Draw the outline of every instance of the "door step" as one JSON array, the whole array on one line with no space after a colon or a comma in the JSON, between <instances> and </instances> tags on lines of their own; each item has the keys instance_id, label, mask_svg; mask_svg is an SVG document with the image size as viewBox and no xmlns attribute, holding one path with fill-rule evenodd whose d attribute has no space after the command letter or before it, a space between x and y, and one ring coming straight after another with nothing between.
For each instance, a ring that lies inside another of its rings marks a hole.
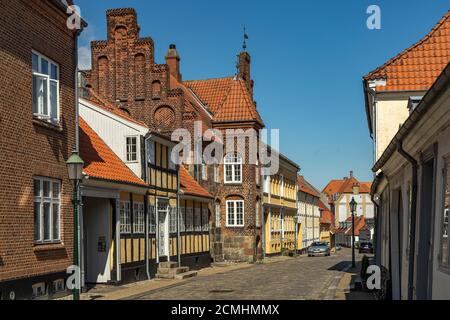
<instances>
[{"instance_id":1,"label":"door step","mask_svg":"<svg viewBox=\"0 0 450 320\"><path fill-rule=\"evenodd\" d=\"M189 278L197 276L197 271L190 271L189 267L178 267L178 263L176 262L161 262L159 265L156 276L157 279L175 279L180 280Z\"/></svg>"}]
</instances>

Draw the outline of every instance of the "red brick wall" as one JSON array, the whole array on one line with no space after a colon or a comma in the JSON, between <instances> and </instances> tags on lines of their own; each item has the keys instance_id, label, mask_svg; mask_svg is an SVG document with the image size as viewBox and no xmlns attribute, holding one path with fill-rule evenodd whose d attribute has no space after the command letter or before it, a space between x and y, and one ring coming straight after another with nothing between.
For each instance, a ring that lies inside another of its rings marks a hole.
<instances>
[{"instance_id":1,"label":"red brick wall","mask_svg":"<svg viewBox=\"0 0 450 320\"><path fill-rule=\"evenodd\" d=\"M0 0L0 21L2 32L0 32L0 81L2 89L0 93L0 257L0 281L64 271L72 262L72 236L73 214L71 200L72 187L68 180L65 162L75 144L74 117L75 102L74 91L74 76L75 70L74 53L74 35L66 28L66 15L49 1L33 0ZM60 103L61 125L60 130L45 127L32 119L32 48L58 63L60 67ZM37 175L58 179L62 181L61 218L61 237L62 241L61 245L38 246L34 245L33 177Z\"/></svg>"},{"instance_id":2,"label":"red brick wall","mask_svg":"<svg viewBox=\"0 0 450 320\"><path fill-rule=\"evenodd\" d=\"M152 129L170 135L173 130L179 128L186 128L194 137L194 121L202 121L207 128L214 127L213 123L194 108L183 90L179 88L172 88L174 81L170 79L169 66L165 64L161 65L156 64L154 58L154 44L151 38L140 38L136 12L132 9L114 9L107 12L107 41L92 41L92 70L88 71L86 79L88 85L103 98L108 100L112 104L127 109L133 117L144 122ZM259 195L259 190L255 182L255 165L245 165L243 171L243 181L242 185L231 186L217 185L213 182L213 169L209 168L209 181L205 182L200 179L200 183L212 193L221 202L222 217L221 240L224 244L225 259L236 260L252 260L254 255L255 231L255 209L256 199ZM245 228L225 228L225 201L229 195L241 195L245 202ZM250 60L248 55L247 64L240 69L250 78ZM156 94L153 84L157 80L161 85L161 94ZM246 130L246 126L237 126L239 128ZM220 171L222 181L223 167ZM192 165L189 172L193 173ZM236 124L229 125L235 128ZM220 129L226 129L223 125ZM142 56L146 57L143 62ZM247 55L241 57L247 58Z\"/></svg>"}]
</instances>

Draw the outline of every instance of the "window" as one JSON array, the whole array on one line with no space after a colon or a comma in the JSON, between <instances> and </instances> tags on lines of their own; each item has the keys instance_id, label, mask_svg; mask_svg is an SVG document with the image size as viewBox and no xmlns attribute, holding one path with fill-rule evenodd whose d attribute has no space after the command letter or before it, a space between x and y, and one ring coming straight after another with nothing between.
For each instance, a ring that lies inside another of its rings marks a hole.
<instances>
[{"instance_id":1,"label":"window","mask_svg":"<svg viewBox=\"0 0 450 320\"><path fill-rule=\"evenodd\" d=\"M208 179L208 177L207 166L205 162L203 162L201 167L202 171L202 180L207 181Z\"/></svg>"},{"instance_id":2,"label":"window","mask_svg":"<svg viewBox=\"0 0 450 320\"><path fill-rule=\"evenodd\" d=\"M32 84L33 106L33 114L37 117L48 120L52 122L58 122L59 118L59 66L47 58L38 53L34 52L32 54L32 68L33 80Z\"/></svg>"},{"instance_id":3,"label":"window","mask_svg":"<svg viewBox=\"0 0 450 320\"><path fill-rule=\"evenodd\" d=\"M129 202L121 201L120 204L120 232L123 233L131 233L131 217L130 204Z\"/></svg>"},{"instance_id":4,"label":"window","mask_svg":"<svg viewBox=\"0 0 450 320\"><path fill-rule=\"evenodd\" d=\"M240 155L236 154L228 154L225 158L224 169L225 183L242 183L242 159Z\"/></svg>"},{"instance_id":5,"label":"window","mask_svg":"<svg viewBox=\"0 0 450 320\"><path fill-rule=\"evenodd\" d=\"M257 162L255 166L255 177L256 185L259 185L260 183L260 179L261 171L260 173L258 162Z\"/></svg>"},{"instance_id":6,"label":"window","mask_svg":"<svg viewBox=\"0 0 450 320\"><path fill-rule=\"evenodd\" d=\"M185 213L185 209L184 207L180 207L179 212L179 216L180 216L179 220L180 226L180 232L184 232L186 231L186 227L185 222L186 224Z\"/></svg>"},{"instance_id":7,"label":"window","mask_svg":"<svg viewBox=\"0 0 450 320\"><path fill-rule=\"evenodd\" d=\"M169 232L172 233L177 233L177 208L175 207L170 207L169 210Z\"/></svg>"},{"instance_id":8,"label":"window","mask_svg":"<svg viewBox=\"0 0 450 320\"><path fill-rule=\"evenodd\" d=\"M137 137L133 136L135 137L126 137L126 161L129 162L137 162Z\"/></svg>"},{"instance_id":9,"label":"window","mask_svg":"<svg viewBox=\"0 0 450 320\"><path fill-rule=\"evenodd\" d=\"M221 219L220 204L218 203L216 203L215 208L215 224L216 228L222 227L221 226Z\"/></svg>"},{"instance_id":10,"label":"window","mask_svg":"<svg viewBox=\"0 0 450 320\"><path fill-rule=\"evenodd\" d=\"M174 170L176 169L176 164L178 164L180 163L179 159L176 158L177 155L175 154L173 159L172 156L173 148L169 148L168 154L169 162L169 169ZM175 160L176 162L173 161Z\"/></svg>"},{"instance_id":11,"label":"window","mask_svg":"<svg viewBox=\"0 0 450 320\"><path fill-rule=\"evenodd\" d=\"M195 224L194 231L199 232L203 231L202 230L202 220L201 222L202 217L202 213L200 208L195 208Z\"/></svg>"},{"instance_id":12,"label":"window","mask_svg":"<svg viewBox=\"0 0 450 320\"><path fill-rule=\"evenodd\" d=\"M54 281L53 282L53 292L56 293L64 292L65 290L64 279L59 279Z\"/></svg>"},{"instance_id":13,"label":"window","mask_svg":"<svg viewBox=\"0 0 450 320\"><path fill-rule=\"evenodd\" d=\"M448 233L449 233L449 221L450 199L450 158L445 161L445 166L443 172L443 205L442 210L443 210L441 238L441 250L440 257L441 266L445 267L446 269L450 269L450 253Z\"/></svg>"},{"instance_id":14,"label":"window","mask_svg":"<svg viewBox=\"0 0 450 320\"><path fill-rule=\"evenodd\" d=\"M230 227L243 227L244 225L244 201L240 200L236 200L232 201L228 201L226 202L227 208L227 226Z\"/></svg>"},{"instance_id":15,"label":"window","mask_svg":"<svg viewBox=\"0 0 450 320\"><path fill-rule=\"evenodd\" d=\"M188 232L192 232L193 230L193 208L190 207L186 209L186 231Z\"/></svg>"},{"instance_id":16,"label":"window","mask_svg":"<svg viewBox=\"0 0 450 320\"><path fill-rule=\"evenodd\" d=\"M33 293L32 295L34 299L35 298L41 297L46 295L46 286L44 282L40 282L42 283L39 283L32 285L32 289Z\"/></svg>"},{"instance_id":17,"label":"window","mask_svg":"<svg viewBox=\"0 0 450 320\"><path fill-rule=\"evenodd\" d=\"M137 234L144 234L145 230L144 203L135 202L134 204L133 202L133 232Z\"/></svg>"},{"instance_id":18,"label":"window","mask_svg":"<svg viewBox=\"0 0 450 320\"><path fill-rule=\"evenodd\" d=\"M35 243L44 243L59 242L60 238L60 181L44 178L34 178L34 212L35 234Z\"/></svg>"},{"instance_id":19,"label":"window","mask_svg":"<svg viewBox=\"0 0 450 320\"><path fill-rule=\"evenodd\" d=\"M149 233L151 234L155 234L156 232L156 219L155 206L153 205L149 205Z\"/></svg>"},{"instance_id":20,"label":"window","mask_svg":"<svg viewBox=\"0 0 450 320\"><path fill-rule=\"evenodd\" d=\"M202 231L209 231L209 223L208 214L208 210L207 208L203 208L202 211Z\"/></svg>"},{"instance_id":21,"label":"window","mask_svg":"<svg viewBox=\"0 0 450 320\"><path fill-rule=\"evenodd\" d=\"M154 141L148 140L147 149L147 160L149 164L155 164L155 143Z\"/></svg>"}]
</instances>

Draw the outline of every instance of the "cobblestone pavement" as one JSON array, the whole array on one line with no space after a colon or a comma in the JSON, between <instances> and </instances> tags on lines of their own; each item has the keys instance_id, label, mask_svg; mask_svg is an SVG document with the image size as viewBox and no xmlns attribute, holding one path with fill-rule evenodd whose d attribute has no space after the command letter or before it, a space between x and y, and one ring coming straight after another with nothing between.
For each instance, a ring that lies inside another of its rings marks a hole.
<instances>
[{"instance_id":1,"label":"cobblestone pavement","mask_svg":"<svg viewBox=\"0 0 450 320\"><path fill-rule=\"evenodd\" d=\"M301 257L268 264L257 264L249 268L225 272L213 275L199 277L171 286L155 290L133 297L133 299L144 300L200 300L204 299L213 300L289 300L334 299L338 283L344 274L343 270L349 267L351 263L351 251L347 248L329 257Z\"/></svg>"}]
</instances>

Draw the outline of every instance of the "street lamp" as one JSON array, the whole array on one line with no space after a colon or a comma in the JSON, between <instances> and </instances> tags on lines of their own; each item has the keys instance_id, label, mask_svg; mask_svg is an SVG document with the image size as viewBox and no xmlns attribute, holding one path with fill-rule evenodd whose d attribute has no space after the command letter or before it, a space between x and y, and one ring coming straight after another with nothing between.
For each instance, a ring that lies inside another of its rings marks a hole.
<instances>
[{"instance_id":1,"label":"street lamp","mask_svg":"<svg viewBox=\"0 0 450 320\"><path fill-rule=\"evenodd\" d=\"M353 196L352 199L350 203L350 208L352 215L352 268L354 268L356 267L355 260L355 213L357 209L357 203L354 198Z\"/></svg>"},{"instance_id":2,"label":"street lamp","mask_svg":"<svg viewBox=\"0 0 450 320\"><path fill-rule=\"evenodd\" d=\"M69 179L73 182L74 186L73 200L74 218L74 230L73 253L74 265L80 268L79 258L79 254L78 250L79 246L79 229L78 208L80 204L80 200L78 199L79 191L79 185L83 178L83 172L84 162L79 155L77 151L73 151L66 163L68 169ZM78 287L78 283L81 287L81 281L75 281L75 285L73 291L73 300L80 300L80 288ZM75 272L77 272L79 276L79 270Z\"/></svg>"}]
</instances>

